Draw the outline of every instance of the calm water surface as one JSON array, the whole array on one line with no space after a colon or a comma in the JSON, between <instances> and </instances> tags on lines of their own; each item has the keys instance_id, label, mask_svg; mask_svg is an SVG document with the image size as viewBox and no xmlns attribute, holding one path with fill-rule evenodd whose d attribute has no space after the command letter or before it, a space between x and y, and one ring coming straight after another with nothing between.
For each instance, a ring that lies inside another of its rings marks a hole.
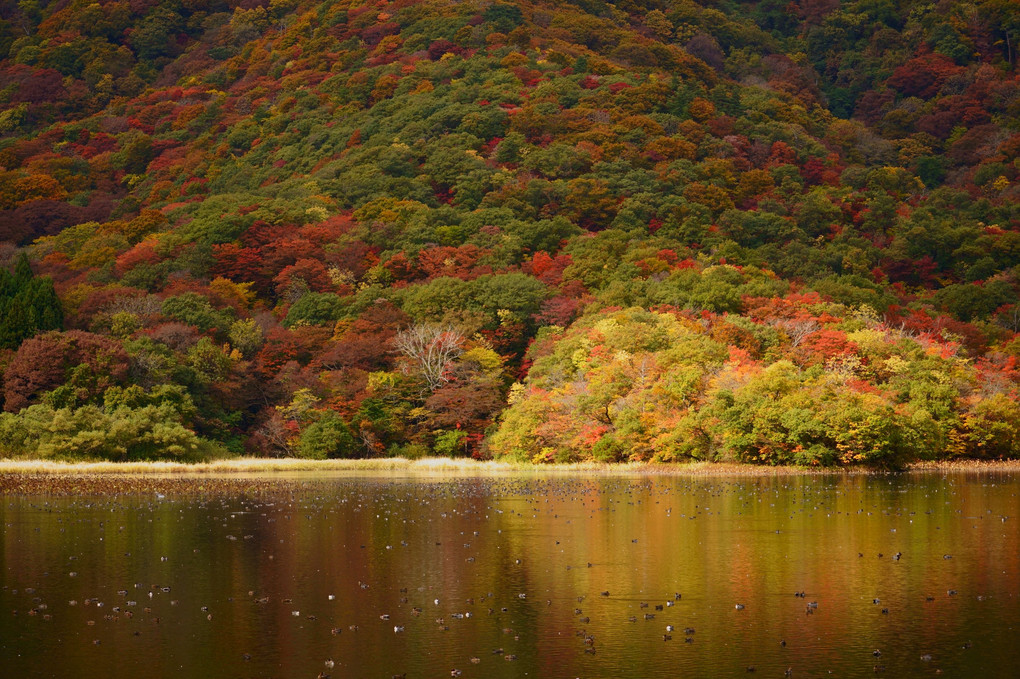
<instances>
[{"instance_id":1,"label":"calm water surface","mask_svg":"<svg viewBox=\"0 0 1020 679\"><path fill-rule=\"evenodd\" d=\"M0 498L0 676L7 677L367 677L549 677L686 677L753 676L887 676L1020 677L1020 480L1014 474L979 474L691 479L661 476L535 476L428 478L382 473L365 476L289 476L236 494L220 491L209 477L186 480L187 493L135 491L67 497L8 493Z\"/></svg>"}]
</instances>

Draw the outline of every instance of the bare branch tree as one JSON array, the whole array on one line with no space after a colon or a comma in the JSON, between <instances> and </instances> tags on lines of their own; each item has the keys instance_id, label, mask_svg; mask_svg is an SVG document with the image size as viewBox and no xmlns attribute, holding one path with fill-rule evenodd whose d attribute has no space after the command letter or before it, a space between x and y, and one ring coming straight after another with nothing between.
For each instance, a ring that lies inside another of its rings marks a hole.
<instances>
[{"instance_id":1,"label":"bare branch tree","mask_svg":"<svg viewBox=\"0 0 1020 679\"><path fill-rule=\"evenodd\" d=\"M461 345L464 339L462 334L452 328L429 324L417 324L398 333L394 340L397 350L410 360L412 364L424 378L430 390L434 391L447 382L446 370L451 361L462 353Z\"/></svg>"},{"instance_id":2,"label":"bare branch tree","mask_svg":"<svg viewBox=\"0 0 1020 679\"><path fill-rule=\"evenodd\" d=\"M820 326L815 320L807 318L796 318L794 319L782 319L771 322L773 326L785 332L790 339L793 347L796 347L810 334L818 330Z\"/></svg>"},{"instance_id":3,"label":"bare branch tree","mask_svg":"<svg viewBox=\"0 0 1020 679\"><path fill-rule=\"evenodd\" d=\"M273 412L273 415L260 427L255 432L257 438L262 438L264 448L268 451L271 457L285 457L292 454L288 433L279 412Z\"/></svg>"},{"instance_id":4,"label":"bare branch tree","mask_svg":"<svg viewBox=\"0 0 1020 679\"><path fill-rule=\"evenodd\" d=\"M1011 307L1005 306L1000 308L994 317L994 321L999 325L1014 332L1020 331L1020 304L1015 304Z\"/></svg>"}]
</instances>

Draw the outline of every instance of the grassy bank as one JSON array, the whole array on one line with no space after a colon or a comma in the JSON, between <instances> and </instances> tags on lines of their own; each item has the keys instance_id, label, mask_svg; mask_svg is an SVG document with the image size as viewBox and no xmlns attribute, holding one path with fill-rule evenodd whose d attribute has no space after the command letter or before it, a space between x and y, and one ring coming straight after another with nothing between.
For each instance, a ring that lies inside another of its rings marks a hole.
<instances>
[{"instance_id":1,"label":"grassy bank","mask_svg":"<svg viewBox=\"0 0 1020 679\"><path fill-rule=\"evenodd\" d=\"M471 470L476 471L511 471L518 467L504 463L442 458L432 458L417 460L396 458L345 460L310 460L290 458L236 458L198 463L188 463L157 461L119 462L64 462L45 460L16 460L0 459L0 473L99 474L233 474L295 472L341 472L406 470L437 471Z\"/></svg>"},{"instance_id":2,"label":"grassy bank","mask_svg":"<svg viewBox=\"0 0 1020 679\"><path fill-rule=\"evenodd\" d=\"M819 474L854 474L881 473L867 468L828 468L785 466L762 466L732 463L697 462L678 464L623 464L585 463L538 465L465 459L429 458L414 460L395 458L356 460L326 460L237 458L202 463L152 462L62 462L46 460L22 460L0 459L0 474L147 474L180 475L268 474L294 472L345 472L400 471L417 474L505 474L516 473L647 474L697 476L749 476L753 477ZM907 472L948 471L1020 471L1020 460L1002 461L961 460L948 462L919 462L909 466Z\"/></svg>"}]
</instances>

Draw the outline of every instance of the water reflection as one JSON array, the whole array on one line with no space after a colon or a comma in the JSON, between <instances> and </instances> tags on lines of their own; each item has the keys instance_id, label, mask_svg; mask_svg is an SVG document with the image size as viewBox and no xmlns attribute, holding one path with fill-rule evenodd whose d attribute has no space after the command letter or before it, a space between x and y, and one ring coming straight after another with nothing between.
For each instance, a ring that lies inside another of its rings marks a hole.
<instances>
[{"instance_id":1,"label":"water reflection","mask_svg":"<svg viewBox=\"0 0 1020 679\"><path fill-rule=\"evenodd\" d=\"M1011 475L966 474L691 480L671 477L518 477L423 479L380 474L355 478L292 477L238 493L207 479L179 482L194 485L160 497L144 489L112 496L61 497L9 494L0 505L0 666L9 677L203 676L208 677L439 677L513 677L730 676L753 668L764 676L870 675L909 676L943 671L946 676L1001 676L1020 661L1015 642L1020 620L1019 482Z\"/></svg>"}]
</instances>

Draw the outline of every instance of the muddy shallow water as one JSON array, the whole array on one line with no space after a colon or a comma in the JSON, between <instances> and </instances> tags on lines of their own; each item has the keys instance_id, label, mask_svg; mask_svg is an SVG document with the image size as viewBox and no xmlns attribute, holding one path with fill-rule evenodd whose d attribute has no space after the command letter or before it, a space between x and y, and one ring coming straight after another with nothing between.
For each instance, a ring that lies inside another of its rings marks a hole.
<instances>
[{"instance_id":1,"label":"muddy shallow water","mask_svg":"<svg viewBox=\"0 0 1020 679\"><path fill-rule=\"evenodd\" d=\"M1012 472L755 478L530 474L447 478L371 471L358 474L167 478L143 477L62 477L54 482L8 477L0 486L0 675L14 677L309 677L670 677L755 676L923 676L1010 677L1020 660L1020 476Z\"/></svg>"}]
</instances>

